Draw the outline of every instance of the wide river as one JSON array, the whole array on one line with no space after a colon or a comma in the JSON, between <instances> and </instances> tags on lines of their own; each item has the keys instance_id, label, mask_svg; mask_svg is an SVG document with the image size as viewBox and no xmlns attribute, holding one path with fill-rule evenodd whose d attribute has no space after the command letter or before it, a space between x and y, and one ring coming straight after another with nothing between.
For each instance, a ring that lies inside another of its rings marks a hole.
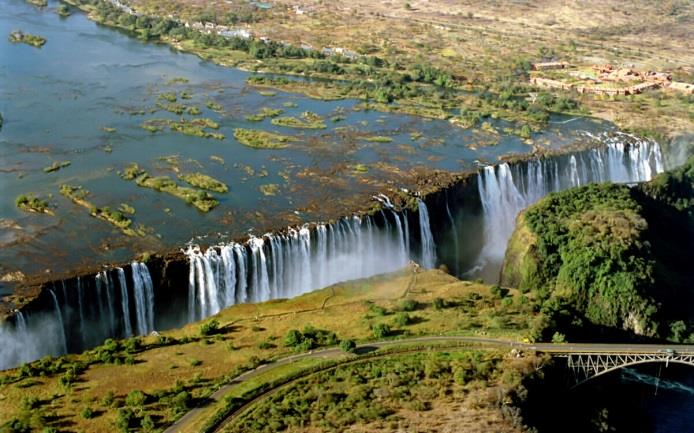
<instances>
[{"instance_id":1,"label":"wide river","mask_svg":"<svg viewBox=\"0 0 694 433\"><path fill-rule=\"evenodd\" d=\"M529 152L532 148L518 137L504 133L505 122L492 121L499 133L462 129L445 121L359 110L355 100L319 101L293 94L260 92L246 85L248 73L219 66L162 45L144 43L124 33L94 23L77 10L68 19L57 16L54 1L40 10L21 0L0 0L0 110L5 120L0 136L0 274L18 270L28 275L43 274L56 276L81 266L128 260L140 252L180 247L193 237L217 232L235 236L347 214L386 185L407 188L416 170L436 168L454 171L475 170L477 162L492 163L504 154ZM203 172L229 184L229 193L215 194L221 205L205 215L176 197L140 187L119 177L118 172L134 161L151 174L175 177L174 166L160 158L175 155L179 172ZM90 217L88 209L75 205L57 192L63 183L87 188L92 204L117 208L124 203L136 209L132 221L149 229L147 237L127 237L106 222ZM149 119L174 119L204 117L217 121L225 140L189 136L167 130L153 134L141 127ZM583 130L600 131L611 127L583 119L566 122L558 121L534 137L536 143L558 147L575 141ZM317 130L295 129L271 125L271 118L257 123L244 119L264 107L283 109L283 115L298 117L307 110L325 118L327 128ZM294 136L298 139L289 148L273 150L246 148L233 138L234 127L262 129ZM15 206L15 197L31 192L56 206L55 216L25 213ZM200 109L202 114L180 116L161 109L163 93L175 93L179 104ZM6 36L15 29L47 38L44 48L11 43ZM72 164L55 172L44 173L46 166L66 160ZM264 185L276 185L276 195L266 196L258 189ZM391 142L366 141L369 136L388 136ZM222 113L207 108L208 100L223 106Z\"/></svg>"}]
</instances>

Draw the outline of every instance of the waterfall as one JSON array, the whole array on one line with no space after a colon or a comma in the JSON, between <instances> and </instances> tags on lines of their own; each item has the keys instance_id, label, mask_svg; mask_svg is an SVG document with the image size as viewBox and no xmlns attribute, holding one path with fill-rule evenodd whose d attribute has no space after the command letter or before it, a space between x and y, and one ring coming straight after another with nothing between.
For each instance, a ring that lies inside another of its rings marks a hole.
<instances>
[{"instance_id":1,"label":"waterfall","mask_svg":"<svg viewBox=\"0 0 694 433\"><path fill-rule=\"evenodd\" d=\"M654 141L635 137L624 133L596 136L586 133L586 135L600 141L604 146L572 154L518 164L512 167L505 163L495 166L484 167L478 174L478 189L483 212L484 226L484 246L472 271L490 266L497 272L505 253L506 246L515 226L515 218L522 209L535 202L551 192L559 191L593 182L602 182L606 181L628 183L648 181L656 174L664 171L660 146Z\"/></svg>"},{"instance_id":2,"label":"waterfall","mask_svg":"<svg viewBox=\"0 0 694 433\"><path fill-rule=\"evenodd\" d=\"M393 211L391 211L392 214L396 223L397 234L398 242L398 252L402 261L406 261L408 258L408 251L406 250L406 246L405 237L401 221L397 213Z\"/></svg>"},{"instance_id":3,"label":"waterfall","mask_svg":"<svg viewBox=\"0 0 694 433\"><path fill-rule=\"evenodd\" d=\"M455 275L460 275L460 253L459 238L456 223L452 215L448 202L448 195L446 191L445 198L446 210L447 216L451 225L453 236L454 245L455 251L454 257L455 261L454 268Z\"/></svg>"},{"instance_id":4,"label":"waterfall","mask_svg":"<svg viewBox=\"0 0 694 433\"><path fill-rule=\"evenodd\" d=\"M48 289L51 295L53 300L59 327L59 339L61 344L62 352L60 353L67 353L68 351L67 344L67 340L65 332L65 328L61 308L56 295L52 289Z\"/></svg>"},{"instance_id":5,"label":"waterfall","mask_svg":"<svg viewBox=\"0 0 694 433\"><path fill-rule=\"evenodd\" d=\"M83 346L87 345L85 328L84 327L84 315L83 294L83 290L81 277L77 276L77 281L78 306L79 312L79 318L80 336Z\"/></svg>"},{"instance_id":6,"label":"waterfall","mask_svg":"<svg viewBox=\"0 0 694 433\"><path fill-rule=\"evenodd\" d=\"M131 262L131 270L133 281L133 289L135 300L137 323L136 323L138 335L145 335L154 330L154 296L152 283L147 266L143 263Z\"/></svg>"},{"instance_id":7,"label":"waterfall","mask_svg":"<svg viewBox=\"0 0 694 433\"><path fill-rule=\"evenodd\" d=\"M24 315L21 311L17 310L15 314L16 322L16 328L19 334L25 337L28 333L28 328L27 321Z\"/></svg>"},{"instance_id":8,"label":"waterfall","mask_svg":"<svg viewBox=\"0 0 694 433\"><path fill-rule=\"evenodd\" d=\"M418 199L418 207L420 231L421 253L421 265L425 268L429 269L435 267L436 257L435 246L431 230L428 211L425 203L420 199Z\"/></svg>"},{"instance_id":9,"label":"waterfall","mask_svg":"<svg viewBox=\"0 0 694 433\"><path fill-rule=\"evenodd\" d=\"M295 296L340 282L398 270L405 266L409 258L409 227L406 216L389 210L381 214L383 227L379 226L373 216L360 217L356 216L342 218L332 224L317 224L312 228L307 225L297 228L288 228L286 234L251 236L245 244L233 242L208 248L203 254L198 246L190 246L184 251L189 261L188 316L189 321L198 320L220 311L216 306L211 306L215 299L219 299L219 309L235 304ZM428 266L433 266L435 261L435 250L426 207L422 201L420 208L425 214L420 217L422 230L427 250ZM387 215L392 215L394 222Z\"/></svg>"},{"instance_id":10,"label":"waterfall","mask_svg":"<svg viewBox=\"0 0 694 433\"><path fill-rule=\"evenodd\" d=\"M126 282L124 270L122 268L118 267L116 271L118 275L119 284L121 296L121 307L124 326L124 337L128 338L132 336L133 334L130 315L129 300L128 290Z\"/></svg>"}]
</instances>

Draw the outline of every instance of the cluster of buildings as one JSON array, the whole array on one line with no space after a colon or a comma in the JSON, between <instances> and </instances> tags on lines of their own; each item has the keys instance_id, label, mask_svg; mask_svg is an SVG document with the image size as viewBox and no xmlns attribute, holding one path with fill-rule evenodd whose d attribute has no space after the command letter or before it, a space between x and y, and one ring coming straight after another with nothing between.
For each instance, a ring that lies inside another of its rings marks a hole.
<instances>
[{"instance_id":1,"label":"cluster of buildings","mask_svg":"<svg viewBox=\"0 0 694 433\"><path fill-rule=\"evenodd\" d=\"M647 89L658 88L666 88L688 94L694 94L694 84L672 81L672 76L666 72L648 71L644 72L629 68L615 68L610 64L596 65L591 66L593 73L589 74L579 71L572 71L568 74L585 81L590 81L596 85L584 85L580 83L571 83L560 80L534 76L530 78L531 83L539 87L567 90L574 90L580 93L588 93L608 95L629 95L638 94ZM565 62L543 62L532 64L532 70L537 71L568 69L572 66ZM606 82L627 84L614 87L597 85Z\"/></svg>"}]
</instances>

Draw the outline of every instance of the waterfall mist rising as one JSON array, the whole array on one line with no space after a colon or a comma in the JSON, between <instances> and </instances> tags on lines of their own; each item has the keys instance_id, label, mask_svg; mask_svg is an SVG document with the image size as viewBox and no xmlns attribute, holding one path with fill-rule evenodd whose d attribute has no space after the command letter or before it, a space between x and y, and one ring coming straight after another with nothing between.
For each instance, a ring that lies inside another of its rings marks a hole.
<instances>
[{"instance_id":1,"label":"waterfall mist rising","mask_svg":"<svg viewBox=\"0 0 694 433\"><path fill-rule=\"evenodd\" d=\"M194 321L215 314L225 307L236 303L265 301L271 299L293 297L340 282L396 271L406 265L411 257L422 260L422 266L431 268L436 265L436 253L426 205L420 199L418 206L420 251L412 252L407 213L388 208L372 216L343 218L332 224L318 224L313 227L289 228L285 234L266 234L261 237L251 237L245 244L233 243L209 248L204 252L197 246L191 246L185 251L189 261L188 321Z\"/></svg>"}]
</instances>

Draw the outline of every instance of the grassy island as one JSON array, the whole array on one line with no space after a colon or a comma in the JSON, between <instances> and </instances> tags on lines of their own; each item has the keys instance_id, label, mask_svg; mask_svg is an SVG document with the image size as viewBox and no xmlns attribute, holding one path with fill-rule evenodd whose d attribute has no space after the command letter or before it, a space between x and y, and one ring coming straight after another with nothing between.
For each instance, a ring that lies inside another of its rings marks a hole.
<instances>
[{"instance_id":1,"label":"grassy island","mask_svg":"<svg viewBox=\"0 0 694 433\"><path fill-rule=\"evenodd\" d=\"M24 43L35 47L40 48L46 43L46 39L40 36L31 34L25 33L21 31L13 31L9 36L9 41L13 43Z\"/></svg>"},{"instance_id":2,"label":"grassy island","mask_svg":"<svg viewBox=\"0 0 694 433\"><path fill-rule=\"evenodd\" d=\"M71 15L71 13L70 9L67 5L63 4L62 4L57 7L56 12L59 16L63 17L67 17Z\"/></svg>"},{"instance_id":3,"label":"grassy island","mask_svg":"<svg viewBox=\"0 0 694 433\"><path fill-rule=\"evenodd\" d=\"M251 115L246 116L246 120L258 122L263 120L267 118L273 118L279 116L285 111L281 109L274 109L267 107L263 107L258 113Z\"/></svg>"},{"instance_id":4,"label":"grassy island","mask_svg":"<svg viewBox=\"0 0 694 433\"><path fill-rule=\"evenodd\" d=\"M286 148L294 138L290 136L282 135L265 131L259 130L236 128L234 131L234 136L239 143L249 147L260 149L275 149Z\"/></svg>"},{"instance_id":5,"label":"grassy island","mask_svg":"<svg viewBox=\"0 0 694 433\"><path fill-rule=\"evenodd\" d=\"M301 119L293 117L277 117L272 120L272 124L280 126L303 129L325 129L326 125L322 117L314 113L309 112L305 112L301 114Z\"/></svg>"},{"instance_id":6,"label":"grassy island","mask_svg":"<svg viewBox=\"0 0 694 433\"><path fill-rule=\"evenodd\" d=\"M121 175L122 179L135 181L138 186L149 188L159 192L164 192L179 198L203 212L208 212L220 203L206 191L181 186L167 176L152 177L135 163L127 167ZM196 177L196 182L202 180ZM212 181L217 182L213 178Z\"/></svg>"},{"instance_id":7,"label":"grassy island","mask_svg":"<svg viewBox=\"0 0 694 433\"><path fill-rule=\"evenodd\" d=\"M64 161L60 162L56 161L49 166L44 168L43 170L45 173L49 173L54 172L71 165L71 161Z\"/></svg>"},{"instance_id":8,"label":"grassy island","mask_svg":"<svg viewBox=\"0 0 694 433\"><path fill-rule=\"evenodd\" d=\"M125 234L129 236L145 236L145 231L143 227L133 228L132 220L127 217L119 210L111 210L108 206L101 208L96 206L86 199L91 195L89 191L80 186L73 186L64 184L60 186L60 193L74 203L89 210L91 216L108 222L120 230Z\"/></svg>"},{"instance_id":9,"label":"grassy island","mask_svg":"<svg viewBox=\"0 0 694 433\"><path fill-rule=\"evenodd\" d=\"M166 119L151 119L144 122L141 126L144 129L153 133L161 131L167 127L173 132L177 132L186 135L195 136L205 138L213 138L219 140L224 140L225 136L220 133L207 131L206 128L213 129L217 129L221 126L212 119L206 118L196 118L191 120L181 119L177 121ZM185 107L180 107L182 113Z\"/></svg>"},{"instance_id":10,"label":"grassy island","mask_svg":"<svg viewBox=\"0 0 694 433\"><path fill-rule=\"evenodd\" d=\"M40 199L30 194L27 195L21 195L16 198L15 203L18 208L26 212L37 213L44 213L50 215L54 215L54 212L50 209L50 205L46 200Z\"/></svg>"},{"instance_id":11,"label":"grassy island","mask_svg":"<svg viewBox=\"0 0 694 433\"><path fill-rule=\"evenodd\" d=\"M195 187L207 190L221 193L225 193L229 190L228 186L224 183L208 175L201 173L197 173L182 174L177 177L187 183Z\"/></svg>"}]
</instances>

